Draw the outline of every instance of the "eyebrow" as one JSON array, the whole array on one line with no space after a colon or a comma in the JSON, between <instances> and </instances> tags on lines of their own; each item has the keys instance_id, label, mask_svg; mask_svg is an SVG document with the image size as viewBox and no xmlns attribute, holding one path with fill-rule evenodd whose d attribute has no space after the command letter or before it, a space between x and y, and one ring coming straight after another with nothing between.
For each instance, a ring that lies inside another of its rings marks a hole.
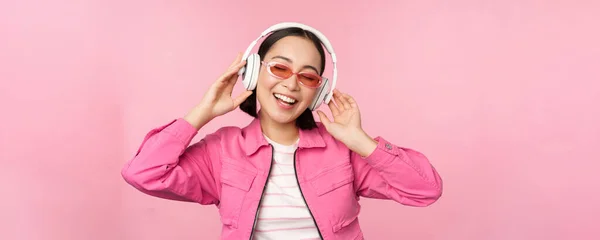
<instances>
[{"instance_id":1,"label":"eyebrow","mask_svg":"<svg viewBox=\"0 0 600 240\"><path fill-rule=\"evenodd\" d=\"M290 63L293 63L293 61L289 58L282 56L277 55L279 56L274 56L272 59L278 58L286 61ZM303 68L308 68L312 69L319 74L320 74L316 67L309 65L304 65Z\"/></svg>"}]
</instances>

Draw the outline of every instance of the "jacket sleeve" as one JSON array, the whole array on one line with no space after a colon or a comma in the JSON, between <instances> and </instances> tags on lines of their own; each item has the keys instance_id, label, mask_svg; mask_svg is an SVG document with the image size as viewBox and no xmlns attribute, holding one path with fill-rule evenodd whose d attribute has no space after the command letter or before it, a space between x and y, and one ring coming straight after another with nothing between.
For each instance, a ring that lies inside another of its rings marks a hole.
<instances>
[{"instance_id":1,"label":"jacket sleeve","mask_svg":"<svg viewBox=\"0 0 600 240\"><path fill-rule=\"evenodd\" d=\"M219 146L220 142L217 135L211 134L189 147L190 142L197 133L196 129L184 119L177 119L166 125L150 131L146 136L134 157L128 161L122 169L121 174L126 182L143 193L153 196L166 199L190 202L197 202L205 205L218 203L218 192L215 181L214 170L220 164L214 164L220 160Z\"/></svg>"},{"instance_id":2,"label":"jacket sleeve","mask_svg":"<svg viewBox=\"0 0 600 240\"><path fill-rule=\"evenodd\" d=\"M442 180L438 173L423 154L411 149L399 147L392 144L381 137L374 138L378 143L376 148L369 156L363 157L351 151L351 160L355 175L354 185L358 195L369 198L384 199L392 200L405 205L422 207L430 205L438 200L442 194Z\"/></svg>"}]
</instances>

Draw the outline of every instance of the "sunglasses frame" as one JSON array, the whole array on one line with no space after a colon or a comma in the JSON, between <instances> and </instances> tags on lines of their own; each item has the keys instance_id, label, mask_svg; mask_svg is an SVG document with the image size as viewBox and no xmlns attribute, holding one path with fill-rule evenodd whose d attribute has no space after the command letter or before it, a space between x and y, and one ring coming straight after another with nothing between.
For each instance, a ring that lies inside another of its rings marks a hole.
<instances>
[{"instance_id":1,"label":"sunglasses frame","mask_svg":"<svg viewBox=\"0 0 600 240\"><path fill-rule=\"evenodd\" d=\"M325 77L323 77L317 74L313 74L319 79L319 83L315 86L309 86L305 84L301 81L299 79L299 75L303 72L293 72L293 70L287 65L286 64L275 61L268 61L270 62L261 61L261 64L265 66L269 74L274 77L282 80L287 79L282 77L278 76L271 71L271 67L275 65L279 65L283 66L288 69L292 72L292 75L288 77L288 78L295 75L297 76L297 82L306 87L315 89L321 87L324 82Z\"/></svg>"}]
</instances>

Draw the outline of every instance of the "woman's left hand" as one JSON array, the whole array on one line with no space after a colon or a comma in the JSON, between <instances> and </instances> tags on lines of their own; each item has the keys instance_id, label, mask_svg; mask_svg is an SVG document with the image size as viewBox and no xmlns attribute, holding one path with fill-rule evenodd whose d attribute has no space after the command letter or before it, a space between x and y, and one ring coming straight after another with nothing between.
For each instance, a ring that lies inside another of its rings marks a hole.
<instances>
[{"instance_id":1,"label":"woman's left hand","mask_svg":"<svg viewBox=\"0 0 600 240\"><path fill-rule=\"evenodd\" d=\"M330 121L326 115L322 111L318 110L317 112L322 122L326 129L332 136L346 145L352 150L364 156L368 155L376 147L377 143L364 132L361 125L360 111L356 102L350 95L341 92L336 89L333 93L332 101L330 101L328 105L333 115L333 121Z\"/></svg>"}]
</instances>

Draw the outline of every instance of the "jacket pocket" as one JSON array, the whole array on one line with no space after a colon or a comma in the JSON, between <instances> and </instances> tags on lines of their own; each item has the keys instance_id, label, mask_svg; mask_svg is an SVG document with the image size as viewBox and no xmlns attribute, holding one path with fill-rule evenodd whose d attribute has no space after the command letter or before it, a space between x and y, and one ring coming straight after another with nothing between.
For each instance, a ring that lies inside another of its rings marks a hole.
<instances>
[{"instance_id":1,"label":"jacket pocket","mask_svg":"<svg viewBox=\"0 0 600 240\"><path fill-rule=\"evenodd\" d=\"M344 239L351 239L355 240L359 239L363 239L363 234L359 224L358 216L360 211L360 207L356 201L356 206L353 211L351 211L339 218L334 218L337 220L332 222L332 232L338 236Z\"/></svg>"},{"instance_id":2,"label":"jacket pocket","mask_svg":"<svg viewBox=\"0 0 600 240\"><path fill-rule=\"evenodd\" d=\"M332 231L335 233L347 227L352 224L358 223L358 212L355 214L351 215L346 218L343 219L332 226ZM358 227L357 230L359 230Z\"/></svg>"},{"instance_id":3,"label":"jacket pocket","mask_svg":"<svg viewBox=\"0 0 600 240\"><path fill-rule=\"evenodd\" d=\"M322 196L352 183L354 178L354 174L351 166L349 162L344 162L327 169L313 177L311 181L310 181L318 196ZM345 190L352 190L352 186L350 186L350 189Z\"/></svg>"},{"instance_id":4,"label":"jacket pocket","mask_svg":"<svg viewBox=\"0 0 600 240\"><path fill-rule=\"evenodd\" d=\"M360 209L353 183L354 181L354 172L350 162L342 162L326 169L309 180L320 202L323 206L327 206L328 211L326 213L332 227L332 231L337 234L344 237L344 239L352 239L361 234L358 224L358 216Z\"/></svg>"},{"instance_id":5,"label":"jacket pocket","mask_svg":"<svg viewBox=\"0 0 600 240\"><path fill-rule=\"evenodd\" d=\"M221 185L221 192L219 206L219 211L221 218L223 224L234 228L238 228L238 223L239 217L249 190L250 190L257 173L240 167L233 163L224 161L222 164L221 177L220 175Z\"/></svg>"}]
</instances>

